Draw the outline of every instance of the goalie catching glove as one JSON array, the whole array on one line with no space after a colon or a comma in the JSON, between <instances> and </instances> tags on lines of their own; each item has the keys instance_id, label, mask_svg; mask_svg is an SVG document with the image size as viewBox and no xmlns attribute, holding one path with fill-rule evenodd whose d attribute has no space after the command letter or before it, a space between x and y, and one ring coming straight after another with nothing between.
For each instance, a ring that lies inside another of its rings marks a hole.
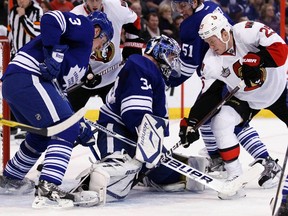
<instances>
[{"instance_id":1,"label":"goalie catching glove","mask_svg":"<svg viewBox=\"0 0 288 216\"><path fill-rule=\"evenodd\" d=\"M199 139L200 135L199 134L198 128L196 131L193 129L197 123L197 121L192 119L184 118L180 120L180 128L179 135L181 143L182 144L184 148L188 148L190 145L191 144Z\"/></svg>"},{"instance_id":2,"label":"goalie catching glove","mask_svg":"<svg viewBox=\"0 0 288 216\"><path fill-rule=\"evenodd\" d=\"M89 120L82 118L82 120L80 122L80 132L77 138L76 143L78 143L84 146L88 146L87 147L95 145L96 140L95 139L94 135L95 131L92 131L91 125L89 124Z\"/></svg>"},{"instance_id":3,"label":"goalie catching glove","mask_svg":"<svg viewBox=\"0 0 288 216\"><path fill-rule=\"evenodd\" d=\"M254 89L262 86L264 82L266 77L266 73L263 65L265 64L262 61L261 56L255 53L250 53L249 51L243 58L242 73L242 77L245 83L245 84L248 88L245 89L248 90L252 90Z\"/></svg>"},{"instance_id":4,"label":"goalie catching glove","mask_svg":"<svg viewBox=\"0 0 288 216\"><path fill-rule=\"evenodd\" d=\"M94 74L90 65L89 64L88 69L86 73L82 79L81 80L84 84L85 86L89 88L93 88L100 84L102 80L102 79L101 75L97 74Z\"/></svg>"},{"instance_id":5,"label":"goalie catching glove","mask_svg":"<svg viewBox=\"0 0 288 216\"><path fill-rule=\"evenodd\" d=\"M45 47L43 48L44 56L45 57L44 62L39 64L39 68L41 73L42 73L42 77L46 80L51 80L55 78L59 75L61 68L61 64L64 58L64 54L68 49L69 47L66 45L55 45L52 49L50 48Z\"/></svg>"}]
</instances>

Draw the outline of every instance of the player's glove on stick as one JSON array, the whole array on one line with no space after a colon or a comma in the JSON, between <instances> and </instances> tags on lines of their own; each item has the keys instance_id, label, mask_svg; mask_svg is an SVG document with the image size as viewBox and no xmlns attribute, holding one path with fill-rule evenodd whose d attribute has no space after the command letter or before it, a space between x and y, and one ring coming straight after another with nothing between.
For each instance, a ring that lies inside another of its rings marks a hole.
<instances>
[{"instance_id":1,"label":"player's glove on stick","mask_svg":"<svg viewBox=\"0 0 288 216\"><path fill-rule=\"evenodd\" d=\"M262 61L260 56L255 53L247 53L243 58L242 72L242 76L246 86L249 88L254 87L261 87L263 84L266 76Z\"/></svg>"},{"instance_id":2,"label":"player's glove on stick","mask_svg":"<svg viewBox=\"0 0 288 216\"><path fill-rule=\"evenodd\" d=\"M102 80L102 79L101 75L95 74L94 74L90 65L89 66L87 72L83 78L80 80L85 83L84 84L84 85L89 88L93 88L100 84Z\"/></svg>"},{"instance_id":3,"label":"player's glove on stick","mask_svg":"<svg viewBox=\"0 0 288 216\"><path fill-rule=\"evenodd\" d=\"M69 47L66 45L55 45L52 49L51 51L50 49L44 47L43 50L45 59L44 62L39 64L39 68L43 78L47 80L51 80L55 78L59 75L61 68L61 64L64 58L64 54L68 49Z\"/></svg>"},{"instance_id":4,"label":"player's glove on stick","mask_svg":"<svg viewBox=\"0 0 288 216\"><path fill-rule=\"evenodd\" d=\"M187 148L191 145L190 144L198 140L200 136L199 133L198 128L195 132L194 129L193 129L197 123L195 120L193 120L186 118L182 118L180 122L180 129L179 134L180 140L183 146L183 147Z\"/></svg>"},{"instance_id":5,"label":"player's glove on stick","mask_svg":"<svg viewBox=\"0 0 288 216\"><path fill-rule=\"evenodd\" d=\"M84 146L88 146L87 147L95 145L96 140L95 139L94 135L94 131L92 131L92 129L89 123L88 122L90 121L84 118L80 121L80 133L77 138L76 142Z\"/></svg>"}]
</instances>

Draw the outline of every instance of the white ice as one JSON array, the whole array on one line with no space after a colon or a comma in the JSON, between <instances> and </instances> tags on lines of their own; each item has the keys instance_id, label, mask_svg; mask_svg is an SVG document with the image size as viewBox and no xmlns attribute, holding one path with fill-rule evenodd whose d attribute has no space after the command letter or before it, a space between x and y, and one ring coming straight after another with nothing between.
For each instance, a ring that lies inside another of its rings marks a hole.
<instances>
[{"instance_id":1,"label":"white ice","mask_svg":"<svg viewBox=\"0 0 288 216\"><path fill-rule=\"evenodd\" d=\"M116 203L108 203L104 206L100 206L91 208L75 208L67 210L44 209L36 210L31 208L31 204L33 199L33 194L24 196L0 196L0 215L3 216L49 216L47 215L60 216L66 215L71 216L81 215L90 216L128 216L132 215L143 216L175 216L192 216L196 215L211 216L267 216L271 215L271 210L269 204L270 200L276 193L276 187L271 189L263 189L258 186L256 178L246 186L247 197L241 199L225 201L217 198L217 192L207 188L203 193L180 192L176 193L167 193L151 192L139 187L135 187L124 201ZM271 156L279 159L279 163L282 165L287 146L288 133L285 124L276 119L266 119L254 119L251 123L258 131L264 143L266 144ZM88 158L93 156L87 148L79 146L74 149L71 160L62 185L63 189L69 189L77 183L75 179L78 174L84 169L88 167L90 163ZM170 122L171 134L165 141L166 147L171 147L179 140L178 135L178 120L174 120ZM198 141L187 149L179 148L177 152L187 155L198 155L198 151L204 147L202 140ZM244 170L248 169L248 164L253 161L252 157L243 149L241 149L240 159ZM34 167L28 174L29 179L37 180L37 172ZM12 144L12 156L19 146L15 140Z\"/></svg>"}]
</instances>

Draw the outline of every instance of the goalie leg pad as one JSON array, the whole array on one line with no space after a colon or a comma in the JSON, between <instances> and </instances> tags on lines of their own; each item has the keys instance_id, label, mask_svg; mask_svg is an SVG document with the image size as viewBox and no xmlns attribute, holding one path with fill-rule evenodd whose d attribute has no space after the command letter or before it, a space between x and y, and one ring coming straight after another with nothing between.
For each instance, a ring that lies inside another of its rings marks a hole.
<instances>
[{"instance_id":1,"label":"goalie leg pad","mask_svg":"<svg viewBox=\"0 0 288 216\"><path fill-rule=\"evenodd\" d=\"M207 168L209 164L209 161L204 157L200 157L194 156L188 158L188 165L202 172L207 172ZM196 192L200 192L205 190L205 185L202 184L197 182L198 181L193 180L190 178L186 178L186 189L190 191Z\"/></svg>"},{"instance_id":2,"label":"goalie leg pad","mask_svg":"<svg viewBox=\"0 0 288 216\"><path fill-rule=\"evenodd\" d=\"M124 154L123 152L114 152L113 154L106 157L102 162L92 165L92 172L90 176L89 190L97 191L100 195L102 193L106 198L107 202L117 201L125 198L131 190L131 186L136 175L140 170L142 166L142 163L136 160L131 158L128 154Z\"/></svg>"}]
</instances>

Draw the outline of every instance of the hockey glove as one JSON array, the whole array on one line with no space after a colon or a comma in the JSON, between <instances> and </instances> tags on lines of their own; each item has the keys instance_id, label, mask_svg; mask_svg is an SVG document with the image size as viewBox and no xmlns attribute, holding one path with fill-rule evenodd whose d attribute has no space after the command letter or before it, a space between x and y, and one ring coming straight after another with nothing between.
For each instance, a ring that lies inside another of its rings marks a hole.
<instances>
[{"instance_id":1,"label":"hockey glove","mask_svg":"<svg viewBox=\"0 0 288 216\"><path fill-rule=\"evenodd\" d=\"M247 53L243 58L242 73L242 77L245 83L245 85L249 88L246 88L247 92L248 90L252 90L254 89L262 86L265 80L266 74L262 61L260 56L255 53Z\"/></svg>"},{"instance_id":2,"label":"hockey glove","mask_svg":"<svg viewBox=\"0 0 288 216\"><path fill-rule=\"evenodd\" d=\"M142 55L142 49L144 46L144 39L140 38L135 38L137 39L126 39L126 41L125 41L122 53L123 60L126 60L129 56L133 54L137 54Z\"/></svg>"},{"instance_id":3,"label":"hockey glove","mask_svg":"<svg viewBox=\"0 0 288 216\"><path fill-rule=\"evenodd\" d=\"M84 77L80 80L85 83L84 84L84 85L89 88L93 88L100 84L102 80L102 79L101 75L95 74L93 72L90 65L89 64L88 70Z\"/></svg>"},{"instance_id":4,"label":"hockey glove","mask_svg":"<svg viewBox=\"0 0 288 216\"><path fill-rule=\"evenodd\" d=\"M92 131L92 129L89 123L88 122L90 121L84 118L81 120L80 121L80 133L77 138L76 142L84 146L88 146L87 147L95 145L96 140L94 136L94 131Z\"/></svg>"},{"instance_id":5,"label":"hockey glove","mask_svg":"<svg viewBox=\"0 0 288 216\"><path fill-rule=\"evenodd\" d=\"M194 129L193 129L197 123L195 120L193 120L186 118L182 118L180 122L180 128L179 135L181 143L182 143L183 147L188 148L190 145L191 144L199 139L200 135L199 134L198 128L195 132Z\"/></svg>"},{"instance_id":6,"label":"hockey glove","mask_svg":"<svg viewBox=\"0 0 288 216\"><path fill-rule=\"evenodd\" d=\"M66 45L55 45L52 50L49 50L49 48L45 48L44 46L43 50L45 59L44 62L39 64L39 68L43 78L47 80L51 80L55 78L59 75L61 68L61 64L64 58L64 53L68 50L68 46Z\"/></svg>"}]
</instances>

